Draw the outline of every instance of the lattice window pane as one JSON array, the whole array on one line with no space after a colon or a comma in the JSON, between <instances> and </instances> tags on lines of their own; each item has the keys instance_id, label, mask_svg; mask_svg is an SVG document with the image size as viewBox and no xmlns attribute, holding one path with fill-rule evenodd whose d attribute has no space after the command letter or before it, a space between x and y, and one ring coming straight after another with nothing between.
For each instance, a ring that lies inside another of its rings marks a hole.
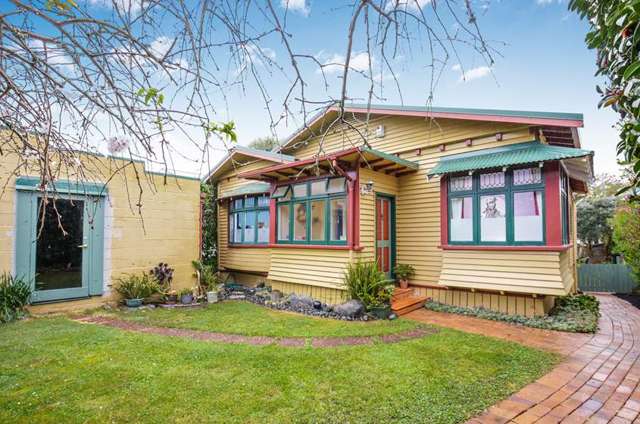
<instances>
[{"instance_id":1,"label":"lattice window pane","mask_svg":"<svg viewBox=\"0 0 640 424\"><path fill-rule=\"evenodd\" d=\"M520 185L539 184L542 180L541 169L537 167L531 167L533 168L517 169L513 170L513 185Z\"/></svg>"},{"instance_id":2,"label":"lattice window pane","mask_svg":"<svg viewBox=\"0 0 640 424\"><path fill-rule=\"evenodd\" d=\"M463 176L459 177L455 177L451 178L450 183L450 190L453 192L466 191L470 191L472 188L472 176Z\"/></svg>"},{"instance_id":3,"label":"lattice window pane","mask_svg":"<svg viewBox=\"0 0 640 424\"><path fill-rule=\"evenodd\" d=\"M480 174L480 189L500 188L505 186L505 172L495 172L493 173Z\"/></svg>"}]
</instances>

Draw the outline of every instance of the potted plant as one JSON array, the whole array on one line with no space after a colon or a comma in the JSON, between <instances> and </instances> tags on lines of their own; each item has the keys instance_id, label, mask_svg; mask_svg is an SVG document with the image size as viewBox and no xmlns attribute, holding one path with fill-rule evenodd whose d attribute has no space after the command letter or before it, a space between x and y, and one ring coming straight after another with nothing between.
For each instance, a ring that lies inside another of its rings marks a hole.
<instances>
[{"instance_id":1,"label":"potted plant","mask_svg":"<svg viewBox=\"0 0 640 424\"><path fill-rule=\"evenodd\" d=\"M392 282L386 278L384 273L378 269L376 262L358 262L349 264L344 276L344 284L348 294L351 299L359 300L370 314L375 317L381 319L387 318L391 312L390 303L394 288Z\"/></svg>"},{"instance_id":2,"label":"potted plant","mask_svg":"<svg viewBox=\"0 0 640 424\"><path fill-rule=\"evenodd\" d=\"M194 275L196 276L199 282L199 291L201 296L206 297L207 303L216 303L218 300L218 292L219 278L213 266L208 264L204 264L199 261L192 261L192 264L196 271Z\"/></svg>"},{"instance_id":3,"label":"potted plant","mask_svg":"<svg viewBox=\"0 0 640 424\"><path fill-rule=\"evenodd\" d=\"M119 278L115 289L124 299L125 304L129 307L138 307L142 305L144 299L147 298L160 291L160 289L156 282L151 279L148 275L144 274L140 275L130 274L123 277Z\"/></svg>"},{"instance_id":4,"label":"potted plant","mask_svg":"<svg viewBox=\"0 0 640 424\"><path fill-rule=\"evenodd\" d=\"M404 289L408 288L409 284L409 279L415 275L415 270L413 266L408 264L398 264L394 270L395 275L399 282L400 288Z\"/></svg>"},{"instance_id":5,"label":"potted plant","mask_svg":"<svg viewBox=\"0 0 640 424\"><path fill-rule=\"evenodd\" d=\"M180 300L181 303L185 305L194 303L193 302L193 290L190 288L183 288L178 292L178 296Z\"/></svg>"}]
</instances>

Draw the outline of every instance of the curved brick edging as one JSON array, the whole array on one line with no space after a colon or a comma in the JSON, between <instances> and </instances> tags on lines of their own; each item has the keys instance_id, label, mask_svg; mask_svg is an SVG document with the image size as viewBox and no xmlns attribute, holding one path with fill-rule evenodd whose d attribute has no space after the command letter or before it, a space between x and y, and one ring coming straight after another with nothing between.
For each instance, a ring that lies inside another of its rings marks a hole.
<instances>
[{"instance_id":1,"label":"curved brick edging","mask_svg":"<svg viewBox=\"0 0 640 424\"><path fill-rule=\"evenodd\" d=\"M602 307L598 333L591 335L579 335L533 329L495 322L474 322L458 315L455 325L461 330L477 332L489 336L499 337L527 345L563 353L567 357L549 373L468 421L473 424L484 423L617 423L628 424L640 422L640 310L624 300L611 295L596 294ZM409 317L423 322L447 326L444 322L451 318L431 312L427 314L417 313Z\"/></svg>"},{"instance_id":2,"label":"curved brick edging","mask_svg":"<svg viewBox=\"0 0 640 424\"><path fill-rule=\"evenodd\" d=\"M96 324L130 331L160 335L231 344L268 345L276 345L286 347L307 347L307 340L310 340L309 346L316 348L343 346L370 345L377 343L387 344L420 338L438 332L433 328L420 328L399 333L376 336L330 337L288 337L250 336L177 328L150 326L107 317L84 317L75 320L82 323Z\"/></svg>"}]
</instances>

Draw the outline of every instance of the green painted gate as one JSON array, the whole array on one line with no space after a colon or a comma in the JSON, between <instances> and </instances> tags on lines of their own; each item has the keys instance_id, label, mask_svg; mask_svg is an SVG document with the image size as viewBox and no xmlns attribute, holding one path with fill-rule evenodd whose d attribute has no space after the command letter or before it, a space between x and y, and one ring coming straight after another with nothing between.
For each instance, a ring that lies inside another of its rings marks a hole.
<instances>
[{"instance_id":1,"label":"green painted gate","mask_svg":"<svg viewBox=\"0 0 640 424\"><path fill-rule=\"evenodd\" d=\"M578 266L578 286L580 290L585 291L625 293L629 293L638 285L628 266L623 264L583 264Z\"/></svg>"}]
</instances>

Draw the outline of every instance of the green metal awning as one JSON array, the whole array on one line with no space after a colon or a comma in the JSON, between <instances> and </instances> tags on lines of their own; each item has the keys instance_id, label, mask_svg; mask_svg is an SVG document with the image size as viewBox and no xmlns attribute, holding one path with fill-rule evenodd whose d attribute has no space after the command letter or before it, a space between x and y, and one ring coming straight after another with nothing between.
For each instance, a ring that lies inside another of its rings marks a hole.
<instances>
[{"instance_id":1,"label":"green metal awning","mask_svg":"<svg viewBox=\"0 0 640 424\"><path fill-rule=\"evenodd\" d=\"M268 193L270 190L271 186L269 183L256 182L247 184L237 188L230 190L224 192L220 194L219 199L234 197L242 196L246 195Z\"/></svg>"},{"instance_id":2,"label":"green metal awning","mask_svg":"<svg viewBox=\"0 0 640 424\"><path fill-rule=\"evenodd\" d=\"M428 176L446 174L476 170L550 161L584 157L589 157L593 155L593 151L557 146L553 146L536 141L523 143L448 156L441 159L435 167L428 172Z\"/></svg>"}]
</instances>

